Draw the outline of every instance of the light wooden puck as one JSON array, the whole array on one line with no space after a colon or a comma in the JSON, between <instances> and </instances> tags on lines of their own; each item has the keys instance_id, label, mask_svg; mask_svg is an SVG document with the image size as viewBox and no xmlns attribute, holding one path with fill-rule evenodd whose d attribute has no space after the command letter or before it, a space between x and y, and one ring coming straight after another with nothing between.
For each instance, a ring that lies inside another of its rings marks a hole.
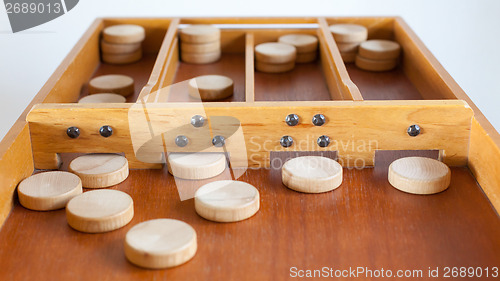
<instances>
[{"instance_id":1,"label":"light wooden puck","mask_svg":"<svg viewBox=\"0 0 500 281\"><path fill-rule=\"evenodd\" d=\"M368 32L367 28L361 25L353 24L334 24L329 27L336 42L339 43L359 43L367 40Z\"/></svg>"},{"instance_id":2,"label":"light wooden puck","mask_svg":"<svg viewBox=\"0 0 500 281\"><path fill-rule=\"evenodd\" d=\"M369 40L360 44L359 51L359 55L365 58L375 60L386 60L395 59L399 57L401 49L399 44L396 42L388 40Z\"/></svg>"},{"instance_id":3,"label":"light wooden puck","mask_svg":"<svg viewBox=\"0 0 500 281\"><path fill-rule=\"evenodd\" d=\"M296 60L295 62L298 63L309 63L315 61L317 58L317 51L312 51L314 52L304 53L297 53Z\"/></svg>"},{"instance_id":4,"label":"light wooden puck","mask_svg":"<svg viewBox=\"0 0 500 281\"><path fill-rule=\"evenodd\" d=\"M263 72L270 73L281 73L290 71L294 69L295 65L295 61L294 61L287 63L281 64L277 64L267 63L259 61L255 61L255 66L256 70Z\"/></svg>"},{"instance_id":5,"label":"light wooden puck","mask_svg":"<svg viewBox=\"0 0 500 281\"><path fill-rule=\"evenodd\" d=\"M235 222L247 219L254 215L258 211L260 206L259 193L257 189L252 185L242 181L225 180L221 181L215 181L204 185L197 190L195 194L195 210L200 216L208 220L219 222Z\"/></svg>"},{"instance_id":6,"label":"light wooden puck","mask_svg":"<svg viewBox=\"0 0 500 281\"><path fill-rule=\"evenodd\" d=\"M103 62L110 64L128 64L136 62L142 59L142 49L139 49L131 53L120 54L116 54L102 53L102 58Z\"/></svg>"},{"instance_id":7,"label":"light wooden puck","mask_svg":"<svg viewBox=\"0 0 500 281\"><path fill-rule=\"evenodd\" d=\"M292 45L283 43L271 42L269 43L264 43L260 44L255 47L255 54L256 60L262 62L272 64L282 64L289 63L295 61L296 55L296 48Z\"/></svg>"},{"instance_id":8,"label":"light wooden puck","mask_svg":"<svg viewBox=\"0 0 500 281\"><path fill-rule=\"evenodd\" d=\"M342 166L336 161L329 158L318 156L303 156L290 159L282 166L282 182L289 188L298 191L308 193L319 193L333 190L340 186L342 182Z\"/></svg>"},{"instance_id":9,"label":"light wooden puck","mask_svg":"<svg viewBox=\"0 0 500 281\"><path fill-rule=\"evenodd\" d=\"M220 53L221 48L220 41L218 40L216 41L205 43L201 43L197 44L191 43L181 42L180 49L181 47L181 52L194 53L207 53L219 51Z\"/></svg>"},{"instance_id":10,"label":"light wooden puck","mask_svg":"<svg viewBox=\"0 0 500 281\"><path fill-rule=\"evenodd\" d=\"M222 153L169 153L168 158L168 170L173 176L184 179L200 180L214 177L222 173L226 168L227 164L225 155Z\"/></svg>"},{"instance_id":11,"label":"light wooden puck","mask_svg":"<svg viewBox=\"0 0 500 281\"><path fill-rule=\"evenodd\" d=\"M212 25L205 25L201 24L199 25L190 25L180 30L180 35L181 41L188 43L206 43L220 40L220 29Z\"/></svg>"},{"instance_id":12,"label":"light wooden puck","mask_svg":"<svg viewBox=\"0 0 500 281\"><path fill-rule=\"evenodd\" d=\"M354 63L356 59L357 53L355 52L351 52L349 53L341 53L341 56L344 62L347 63Z\"/></svg>"},{"instance_id":13,"label":"light wooden puck","mask_svg":"<svg viewBox=\"0 0 500 281\"><path fill-rule=\"evenodd\" d=\"M140 223L132 227L127 233L125 237L124 249L126 258L132 263L141 267L153 269L157 269L174 267L183 264L193 258L197 250L197 236L195 230L188 224L179 220L169 219L155 219Z\"/></svg>"},{"instance_id":14,"label":"light wooden puck","mask_svg":"<svg viewBox=\"0 0 500 281\"><path fill-rule=\"evenodd\" d=\"M69 200L82 193L82 184L80 178L74 174L68 172L58 171L51 172L46 172L33 175L23 180L18 187L18 194L21 205L28 209L40 211L54 210L64 208Z\"/></svg>"},{"instance_id":15,"label":"light wooden puck","mask_svg":"<svg viewBox=\"0 0 500 281\"><path fill-rule=\"evenodd\" d=\"M99 233L106 232L118 229L124 226L130 222L134 216L133 199L126 193L122 191L107 189L84 192L84 193L75 197L69 201L66 207L66 217L69 225L76 230L88 233Z\"/></svg>"},{"instance_id":16,"label":"light wooden puck","mask_svg":"<svg viewBox=\"0 0 500 281\"><path fill-rule=\"evenodd\" d=\"M100 43L102 53L113 54L124 54L136 52L138 50L142 48L141 46L141 42L126 44L117 44L104 41L106 40L101 40L101 45Z\"/></svg>"},{"instance_id":17,"label":"light wooden puck","mask_svg":"<svg viewBox=\"0 0 500 281\"><path fill-rule=\"evenodd\" d=\"M279 36L278 42L288 44L294 46L296 49L297 54L304 53L309 53L314 52L317 50L318 46L318 40L316 36L307 34L287 34L289 35L284 35L280 37Z\"/></svg>"},{"instance_id":18,"label":"light wooden puck","mask_svg":"<svg viewBox=\"0 0 500 281\"><path fill-rule=\"evenodd\" d=\"M197 53L181 52L181 57L183 62L195 64L206 64L213 63L217 61L221 58L221 52L220 50L218 51L202 53Z\"/></svg>"},{"instance_id":19,"label":"light wooden puck","mask_svg":"<svg viewBox=\"0 0 500 281\"><path fill-rule=\"evenodd\" d=\"M97 94L94 94L86 96L82 98L77 102L79 103L124 103L126 102L126 98L121 95L116 94L112 93L101 93Z\"/></svg>"},{"instance_id":20,"label":"light wooden puck","mask_svg":"<svg viewBox=\"0 0 500 281\"><path fill-rule=\"evenodd\" d=\"M122 182L129 176L128 161L124 156L117 154L88 154L75 158L69 165L69 171L76 174L81 178L83 187L90 188L102 188L112 186Z\"/></svg>"},{"instance_id":21,"label":"light wooden puck","mask_svg":"<svg viewBox=\"0 0 500 281\"><path fill-rule=\"evenodd\" d=\"M96 77L89 81L89 94L106 93L113 93L118 94L124 96L128 96L134 93L134 81L131 77L124 75L113 74L111 75L105 75Z\"/></svg>"},{"instance_id":22,"label":"light wooden puck","mask_svg":"<svg viewBox=\"0 0 500 281\"><path fill-rule=\"evenodd\" d=\"M358 42L354 43L337 43L337 46L340 52L343 53L357 53L360 43Z\"/></svg>"},{"instance_id":23,"label":"light wooden puck","mask_svg":"<svg viewBox=\"0 0 500 281\"><path fill-rule=\"evenodd\" d=\"M408 193L417 194L433 194L441 192L447 189L450 184L451 178L451 173L449 168L446 164L434 159L422 157L407 157L395 160L389 167L388 178L390 184L397 189Z\"/></svg>"},{"instance_id":24,"label":"light wooden puck","mask_svg":"<svg viewBox=\"0 0 500 281\"><path fill-rule=\"evenodd\" d=\"M103 38L106 42L118 44L128 44L142 42L145 38L145 31L143 27L138 25L128 24L121 25L115 25L107 27L102 31Z\"/></svg>"},{"instance_id":25,"label":"light wooden puck","mask_svg":"<svg viewBox=\"0 0 500 281\"><path fill-rule=\"evenodd\" d=\"M355 63L358 68L369 71L377 72L388 71L394 69L397 65L398 61L397 59L381 60L375 60L367 59L358 55L357 55L355 59Z\"/></svg>"},{"instance_id":26,"label":"light wooden puck","mask_svg":"<svg viewBox=\"0 0 500 281\"><path fill-rule=\"evenodd\" d=\"M233 95L233 89L234 87L232 79L228 77L220 75L202 75L189 80L188 84L189 88L189 94L191 97L199 99L200 98L204 101L223 99Z\"/></svg>"}]
</instances>

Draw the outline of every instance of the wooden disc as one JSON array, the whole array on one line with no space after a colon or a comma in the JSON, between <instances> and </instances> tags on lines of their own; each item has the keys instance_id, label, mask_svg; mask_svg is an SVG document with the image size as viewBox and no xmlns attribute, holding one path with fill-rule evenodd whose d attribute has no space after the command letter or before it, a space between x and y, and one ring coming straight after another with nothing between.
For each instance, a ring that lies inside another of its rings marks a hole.
<instances>
[{"instance_id":1,"label":"wooden disc","mask_svg":"<svg viewBox=\"0 0 500 281\"><path fill-rule=\"evenodd\" d=\"M140 223L131 228L126 235L124 248L126 258L132 263L141 267L155 269L175 267L188 261L196 255L197 247L197 236L195 230L188 224L178 220L170 219L155 219Z\"/></svg>"},{"instance_id":2,"label":"wooden disc","mask_svg":"<svg viewBox=\"0 0 500 281\"><path fill-rule=\"evenodd\" d=\"M289 63L295 61L296 55L296 48L289 44L273 42L265 43L260 44L255 47L255 54L256 60L262 62L272 64L282 64Z\"/></svg>"},{"instance_id":3,"label":"wooden disc","mask_svg":"<svg viewBox=\"0 0 500 281\"><path fill-rule=\"evenodd\" d=\"M197 190L195 194L195 210L200 216L208 220L219 222L234 222L244 220L251 217L258 211L260 206L259 193L257 189L252 185L242 181L225 180L221 181L215 181L204 185Z\"/></svg>"},{"instance_id":4,"label":"wooden disc","mask_svg":"<svg viewBox=\"0 0 500 281\"><path fill-rule=\"evenodd\" d=\"M82 193L82 183L80 179L77 175L68 172L58 171L51 172L46 172L33 175L23 180L18 187L18 194L21 205L28 209L40 211L54 210L64 208L69 200Z\"/></svg>"},{"instance_id":5,"label":"wooden disc","mask_svg":"<svg viewBox=\"0 0 500 281\"><path fill-rule=\"evenodd\" d=\"M281 73L290 71L294 69L295 65L295 61L289 62L290 63L278 64L272 64L259 61L255 61L255 68L259 71L269 73Z\"/></svg>"},{"instance_id":6,"label":"wooden disc","mask_svg":"<svg viewBox=\"0 0 500 281\"><path fill-rule=\"evenodd\" d=\"M141 44L140 42L127 44L117 44L104 41L106 40L101 40L101 45L100 43L102 53L113 54L124 54L136 52L137 50L141 49Z\"/></svg>"},{"instance_id":7,"label":"wooden disc","mask_svg":"<svg viewBox=\"0 0 500 281\"><path fill-rule=\"evenodd\" d=\"M314 52L304 53L297 53L296 60L295 62L298 63L309 63L315 61L317 58L317 51L312 51Z\"/></svg>"},{"instance_id":8,"label":"wooden disc","mask_svg":"<svg viewBox=\"0 0 500 281\"><path fill-rule=\"evenodd\" d=\"M194 53L207 53L219 51L220 53L221 48L220 41L218 40L216 41L205 43L201 43L197 44L191 43L181 42L180 49L181 47L181 52Z\"/></svg>"},{"instance_id":9,"label":"wooden disc","mask_svg":"<svg viewBox=\"0 0 500 281\"><path fill-rule=\"evenodd\" d=\"M123 44L128 44L142 42L145 38L145 31L143 27L138 25L128 24L121 25L115 25L105 28L102 33L104 40L110 43Z\"/></svg>"},{"instance_id":10,"label":"wooden disc","mask_svg":"<svg viewBox=\"0 0 500 281\"><path fill-rule=\"evenodd\" d=\"M168 169L171 174L179 178L196 180L214 177L222 173L226 168L226 159L225 154L221 153L169 153L168 158Z\"/></svg>"},{"instance_id":11,"label":"wooden disc","mask_svg":"<svg viewBox=\"0 0 500 281\"><path fill-rule=\"evenodd\" d=\"M343 53L357 53L360 43L356 42L357 43L337 43L337 46L340 52Z\"/></svg>"},{"instance_id":12,"label":"wooden disc","mask_svg":"<svg viewBox=\"0 0 500 281\"><path fill-rule=\"evenodd\" d=\"M354 24L334 24L329 27L331 32L337 43L359 43L367 40L368 35L368 31L366 27L360 25Z\"/></svg>"},{"instance_id":13,"label":"wooden disc","mask_svg":"<svg viewBox=\"0 0 500 281\"><path fill-rule=\"evenodd\" d=\"M223 99L233 95L233 89L234 87L232 79L226 76L218 75L202 75L189 80L188 84L189 88L189 95L194 98L198 99L200 98L204 101Z\"/></svg>"},{"instance_id":14,"label":"wooden disc","mask_svg":"<svg viewBox=\"0 0 500 281\"><path fill-rule=\"evenodd\" d=\"M75 158L69 165L69 171L76 174L81 178L83 187L90 188L102 188L112 186L122 182L129 176L128 161L124 156L117 154L88 154Z\"/></svg>"},{"instance_id":15,"label":"wooden disc","mask_svg":"<svg viewBox=\"0 0 500 281\"><path fill-rule=\"evenodd\" d=\"M451 178L451 173L449 168L446 164L434 159L422 157L407 157L395 160L389 167L388 178L390 184L397 189L408 193L417 194L432 194L441 192L447 189L450 184Z\"/></svg>"},{"instance_id":16,"label":"wooden disc","mask_svg":"<svg viewBox=\"0 0 500 281\"><path fill-rule=\"evenodd\" d=\"M401 48L399 44L396 42L388 40L368 40L368 41L361 43L359 49L359 55L365 58L375 60L386 60L395 59L399 57Z\"/></svg>"},{"instance_id":17,"label":"wooden disc","mask_svg":"<svg viewBox=\"0 0 500 281\"><path fill-rule=\"evenodd\" d=\"M388 71L394 69L397 65L398 61L397 59L381 60L375 60L367 59L358 55L357 55L355 59L355 63L357 67L364 70L377 72Z\"/></svg>"},{"instance_id":18,"label":"wooden disc","mask_svg":"<svg viewBox=\"0 0 500 281\"><path fill-rule=\"evenodd\" d=\"M182 52L181 55L182 61L187 63L198 64L207 64L215 62L219 60L221 56L221 52L220 50L218 51L202 53L196 53Z\"/></svg>"},{"instance_id":19,"label":"wooden disc","mask_svg":"<svg viewBox=\"0 0 500 281\"><path fill-rule=\"evenodd\" d=\"M124 75L113 74L111 75L105 75L96 77L89 81L89 94L106 93L113 93L118 94L124 96L128 96L134 93L134 81L131 77Z\"/></svg>"},{"instance_id":20,"label":"wooden disc","mask_svg":"<svg viewBox=\"0 0 500 281\"><path fill-rule=\"evenodd\" d=\"M351 63L355 62L357 54L356 52L351 52L349 53L341 53L341 56L345 64L346 63Z\"/></svg>"},{"instance_id":21,"label":"wooden disc","mask_svg":"<svg viewBox=\"0 0 500 281\"><path fill-rule=\"evenodd\" d=\"M289 35L284 35L279 37L278 42L293 45L296 49L297 54L304 53L308 53L315 52L318 48L318 40L316 36L307 34L287 34Z\"/></svg>"},{"instance_id":22,"label":"wooden disc","mask_svg":"<svg viewBox=\"0 0 500 281\"><path fill-rule=\"evenodd\" d=\"M99 233L106 232L118 229L124 226L130 222L134 216L133 199L126 193L121 191L108 189L89 191L75 197L69 201L66 207L66 217L69 225L76 230L88 233Z\"/></svg>"},{"instance_id":23,"label":"wooden disc","mask_svg":"<svg viewBox=\"0 0 500 281\"><path fill-rule=\"evenodd\" d=\"M220 40L220 29L212 25L205 25L202 24L198 25L190 25L187 27L180 30L180 35L181 41L188 43L206 43Z\"/></svg>"},{"instance_id":24,"label":"wooden disc","mask_svg":"<svg viewBox=\"0 0 500 281\"><path fill-rule=\"evenodd\" d=\"M342 182L342 166L336 161L329 158L318 156L303 156L290 159L282 166L282 182L289 188L298 191L308 193L319 193L333 190L340 186Z\"/></svg>"},{"instance_id":25,"label":"wooden disc","mask_svg":"<svg viewBox=\"0 0 500 281\"><path fill-rule=\"evenodd\" d=\"M120 54L116 54L102 53L102 58L103 62L110 64L128 64L133 63L139 61L142 57L142 49L139 49L131 53Z\"/></svg>"},{"instance_id":26,"label":"wooden disc","mask_svg":"<svg viewBox=\"0 0 500 281\"><path fill-rule=\"evenodd\" d=\"M100 94L95 94L86 96L82 98L77 102L79 103L124 103L126 102L126 98L121 95L116 94L112 93L98 93Z\"/></svg>"}]
</instances>

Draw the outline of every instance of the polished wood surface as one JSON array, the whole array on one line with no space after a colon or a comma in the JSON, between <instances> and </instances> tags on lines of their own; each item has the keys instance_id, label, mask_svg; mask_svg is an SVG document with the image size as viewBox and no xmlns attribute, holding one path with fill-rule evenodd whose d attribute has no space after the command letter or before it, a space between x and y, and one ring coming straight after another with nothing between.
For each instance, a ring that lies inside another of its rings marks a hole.
<instances>
[{"instance_id":1,"label":"polished wood surface","mask_svg":"<svg viewBox=\"0 0 500 281\"><path fill-rule=\"evenodd\" d=\"M336 191L319 194L304 194L287 189L282 183L280 170L248 170L240 179L257 187L261 195L261 209L253 218L237 223L216 223L205 220L196 214L193 199L180 202L173 178L166 170L132 170L128 180L113 188L129 193L134 201L135 215L131 223L121 229L106 234L85 234L73 230L67 225L64 210L48 212L34 212L21 207L17 202L13 211L0 232L0 280L31 280L35 273L39 280L135 280L139 279L201 280L288 280L290 267L309 269L326 266L344 269L350 266L366 266L370 268L401 269L426 269L430 266L497 266L500 262L500 219L467 168L452 168L452 181L449 190L430 196L411 195L394 189L388 182L386 173L377 173L375 169L361 169L344 169L344 182ZM128 263L124 255L124 238L127 231L137 223L154 218L172 218L184 221L193 226L198 235L198 251L195 257L185 265L165 270L145 270ZM377 168L387 171L387 166Z\"/></svg>"}]
</instances>

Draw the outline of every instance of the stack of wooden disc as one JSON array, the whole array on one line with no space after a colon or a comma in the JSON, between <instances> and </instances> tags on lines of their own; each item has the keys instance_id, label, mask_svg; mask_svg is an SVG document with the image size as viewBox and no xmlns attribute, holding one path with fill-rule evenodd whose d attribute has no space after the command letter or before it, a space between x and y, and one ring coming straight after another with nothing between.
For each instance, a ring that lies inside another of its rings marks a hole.
<instances>
[{"instance_id":1,"label":"stack of wooden disc","mask_svg":"<svg viewBox=\"0 0 500 281\"><path fill-rule=\"evenodd\" d=\"M289 44L276 42L269 42L260 44L255 47L255 55L256 61L255 66L258 71L270 73L280 73L289 71L295 68L295 61L297 56L297 52L294 46Z\"/></svg>"},{"instance_id":2,"label":"stack of wooden disc","mask_svg":"<svg viewBox=\"0 0 500 281\"><path fill-rule=\"evenodd\" d=\"M359 46L361 43L367 40L368 34L367 28L363 26L355 24L335 24L330 26L330 30L336 42L344 62L350 63L355 61Z\"/></svg>"},{"instance_id":3,"label":"stack of wooden disc","mask_svg":"<svg viewBox=\"0 0 500 281\"><path fill-rule=\"evenodd\" d=\"M105 28L102 32L101 49L102 59L105 63L116 64L126 64L138 61L142 58L142 42L145 38L145 31L143 27L137 25L127 24L115 25Z\"/></svg>"},{"instance_id":4,"label":"stack of wooden disc","mask_svg":"<svg viewBox=\"0 0 500 281\"><path fill-rule=\"evenodd\" d=\"M356 66L364 70L373 71L387 71L393 69L397 66L401 48L397 42L386 40L369 40L362 43L359 48L359 52L355 60Z\"/></svg>"},{"instance_id":5,"label":"stack of wooden disc","mask_svg":"<svg viewBox=\"0 0 500 281\"><path fill-rule=\"evenodd\" d=\"M296 58L295 63L307 63L315 61L317 57L318 41L317 37L313 35L303 34L290 34L279 37L278 42L293 45L296 49Z\"/></svg>"},{"instance_id":6,"label":"stack of wooden disc","mask_svg":"<svg viewBox=\"0 0 500 281\"><path fill-rule=\"evenodd\" d=\"M221 49L220 38L221 34L220 29L211 25L191 25L180 30L180 42L181 58L184 62L196 64L205 64L212 63L220 59L221 55Z\"/></svg>"}]
</instances>

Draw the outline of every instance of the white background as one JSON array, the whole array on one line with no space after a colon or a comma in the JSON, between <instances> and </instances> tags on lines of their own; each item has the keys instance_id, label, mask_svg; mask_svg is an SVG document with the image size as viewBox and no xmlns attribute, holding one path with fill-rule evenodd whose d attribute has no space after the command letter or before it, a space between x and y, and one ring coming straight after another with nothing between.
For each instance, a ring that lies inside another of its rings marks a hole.
<instances>
[{"instance_id":1,"label":"white background","mask_svg":"<svg viewBox=\"0 0 500 281\"><path fill-rule=\"evenodd\" d=\"M359 1L345 0L338 1L302 0L275 1L269 0L210 0L192 1L178 0L174 1L158 0L143 1L123 0L106 1L102 0L80 0L79 4L67 14L50 22L23 32L12 34L4 6L0 4L0 88L0 137L2 138L63 59L95 18L109 16L157 17L208 16L372 16L387 16L398 15L403 17L431 51L499 131L500 123L500 1L496 0L467 1L459 0L427 0L423 1L393 0L378 1L372 0Z\"/></svg>"}]
</instances>

